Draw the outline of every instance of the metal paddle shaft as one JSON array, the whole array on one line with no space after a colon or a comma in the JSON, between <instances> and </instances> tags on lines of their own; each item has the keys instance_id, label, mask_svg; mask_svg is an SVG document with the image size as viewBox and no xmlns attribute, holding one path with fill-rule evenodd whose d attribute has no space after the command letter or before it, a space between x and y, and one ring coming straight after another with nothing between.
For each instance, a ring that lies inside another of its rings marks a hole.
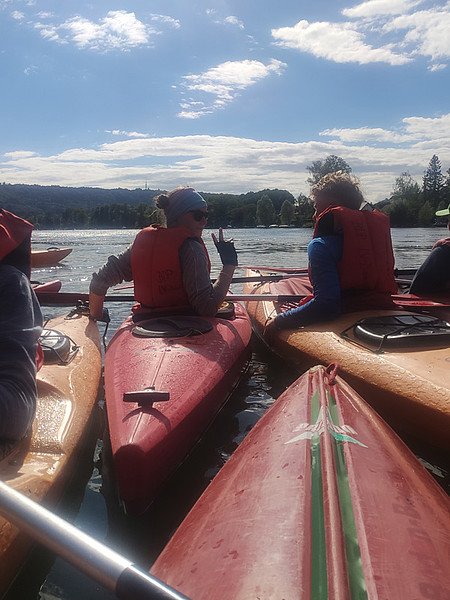
<instances>
[{"instance_id":1,"label":"metal paddle shaft","mask_svg":"<svg viewBox=\"0 0 450 600\"><path fill-rule=\"evenodd\" d=\"M186 597L135 566L127 559L83 532L27 497L0 481L0 513L11 522L15 524L28 535L84 572L110 590L121 600L190 600Z\"/></svg>"}]
</instances>

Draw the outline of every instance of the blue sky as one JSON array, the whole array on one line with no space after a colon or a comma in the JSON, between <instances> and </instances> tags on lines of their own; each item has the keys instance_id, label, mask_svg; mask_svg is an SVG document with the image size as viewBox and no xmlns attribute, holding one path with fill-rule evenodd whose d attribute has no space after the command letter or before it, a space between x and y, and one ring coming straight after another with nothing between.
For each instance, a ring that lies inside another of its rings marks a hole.
<instances>
[{"instance_id":1,"label":"blue sky","mask_svg":"<svg viewBox=\"0 0 450 600\"><path fill-rule=\"evenodd\" d=\"M0 182L48 185L168 189L189 184L202 191L239 193L267 188L289 189L294 195L309 194L307 165L334 153L346 160L360 179L367 200L379 201L391 193L396 177L407 170L419 183L433 153L441 160L443 174L450 166L450 3L421 0L368 0L363 2L320 0L209 0L120 1L0 0Z\"/></svg>"}]
</instances>

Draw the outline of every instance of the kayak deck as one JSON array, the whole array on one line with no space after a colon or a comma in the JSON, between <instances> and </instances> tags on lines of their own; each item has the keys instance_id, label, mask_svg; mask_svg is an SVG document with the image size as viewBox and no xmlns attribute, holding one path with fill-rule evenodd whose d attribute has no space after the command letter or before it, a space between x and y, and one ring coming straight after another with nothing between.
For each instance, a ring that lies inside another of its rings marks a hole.
<instances>
[{"instance_id":1,"label":"kayak deck","mask_svg":"<svg viewBox=\"0 0 450 600\"><path fill-rule=\"evenodd\" d=\"M341 379L323 367L315 367L302 376L280 397L255 426L201 496L156 561L150 572L189 597L199 600L296 600L300 598L358 598L363 599L427 597L432 589L434 597L442 597L450 587L450 576L446 566L450 549L449 501L447 496L403 443L370 407Z\"/></svg>"},{"instance_id":2,"label":"kayak deck","mask_svg":"<svg viewBox=\"0 0 450 600\"><path fill-rule=\"evenodd\" d=\"M183 460L208 426L237 383L250 355L251 324L246 311L240 304L236 304L234 318L201 318L212 327L210 331L199 335L180 337L143 337L133 334L136 326L129 317L110 341L105 357L105 392L110 438L121 499L128 513L141 513L145 511L164 482ZM156 400L139 403L141 393L152 397ZM167 401L160 401L161 394Z\"/></svg>"},{"instance_id":3,"label":"kayak deck","mask_svg":"<svg viewBox=\"0 0 450 600\"><path fill-rule=\"evenodd\" d=\"M429 345L395 348L389 348L378 354L375 347L365 348L342 336L343 332L349 330L361 319L377 316L416 314L406 311L368 310L343 314L336 320L288 330L276 331L270 342L271 349L303 369L319 364L328 364L334 361L339 362L343 377L359 393L393 426L399 431L405 431L435 446L446 449L450 448L450 438L448 434L450 427L450 349L447 343L434 347ZM264 339L264 327L267 319L277 314L282 308L275 301L248 302L247 306L255 331ZM255 294L273 293L285 288L275 283L267 283L261 286L247 285L247 292Z\"/></svg>"},{"instance_id":4,"label":"kayak deck","mask_svg":"<svg viewBox=\"0 0 450 600\"><path fill-rule=\"evenodd\" d=\"M47 506L55 506L73 475L73 466L81 449L80 443L87 428L96 399L101 373L101 357L99 332L96 325L85 316L77 315L67 321L64 317L53 319L46 324L46 329L55 329L71 337L71 349L78 348L69 364L44 364L38 373L37 381L38 393L37 407L31 435L16 445L10 453L0 461L0 479L12 487L34 500ZM34 542L0 516L0 593L4 592L22 565Z\"/></svg>"}]
</instances>

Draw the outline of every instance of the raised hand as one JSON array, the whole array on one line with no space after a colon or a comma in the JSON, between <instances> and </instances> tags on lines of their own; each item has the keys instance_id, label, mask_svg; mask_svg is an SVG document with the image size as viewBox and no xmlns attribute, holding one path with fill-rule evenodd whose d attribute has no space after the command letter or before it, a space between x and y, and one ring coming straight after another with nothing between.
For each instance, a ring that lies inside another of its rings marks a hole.
<instances>
[{"instance_id":1,"label":"raised hand","mask_svg":"<svg viewBox=\"0 0 450 600\"><path fill-rule=\"evenodd\" d=\"M221 259L223 265L227 265L238 266L238 259L236 251L233 240L234 239L224 240L223 229L219 227L219 236L218 240L214 233L211 234L213 241L217 249Z\"/></svg>"}]
</instances>

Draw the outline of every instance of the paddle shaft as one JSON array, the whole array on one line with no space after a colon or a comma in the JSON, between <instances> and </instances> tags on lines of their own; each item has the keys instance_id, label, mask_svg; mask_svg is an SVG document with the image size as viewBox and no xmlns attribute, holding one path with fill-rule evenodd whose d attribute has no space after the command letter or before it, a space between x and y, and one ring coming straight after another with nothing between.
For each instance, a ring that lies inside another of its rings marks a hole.
<instances>
[{"instance_id":1,"label":"paddle shaft","mask_svg":"<svg viewBox=\"0 0 450 600\"><path fill-rule=\"evenodd\" d=\"M53 293L37 293L40 304L44 306L74 306L79 302L88 302L89 298L89 294L85 293L57 292ZM254 302L271 301L280 303L301 301L306 296L291 294L282 295L276 294L230 294L225 297L229 301ZM449 302L436 302L432 300L416 297L412 298L405 294L391 295L393 302L401 306L416 306L446 308L449 306ZM136 303L133 295L106 295L104 301L118 303Z\"/></svg>"},{"instance_id":2,"label":"paddle shaft","mask_svg":"<svg viewBox=\"0 0 450 600\"><path fill-rule=\"evenodd\" d=\"M257 271L267 273L283 273L288 275L303 274L308 274L308 268L286 268L280 267L260 266L256 266L248 265L246 266L238 266L235 268ZM416 272L418 268L406 268L402 269L398 268L394 268L394 277L413 276Z\"/></svg>"},{"instance_id":3,"label":"paddle shaft","mask_svg":"<svg viewBox=\"0 0 450 600\"><path fill-rule=\"evenodd\" d=\"M271 294L233 294L227 296L226 299L230 301L255 302L270 301L279 303L294 302L300 301L306 297L305 295L285 294L287 295ZM415 306L430 307L447 308L450 304L447 302L438 302L418 297L411 297L408 295L397 294L399 295L390 295L394 303L400 306Z\"/></svg>"},{"instance_id":4,"label":"paddle shaft","mask_svg":"<svg viewBox=\"0 0 450 600\"><path fill-rule=\"evenodd\" d=\"M157 579L134 566L131 562L27 497L0 481L0 511L9 521L14 523L29 536L65 559L110 590L121 600L188 600L187 597L174 590Z\"/></svg>"}]
</instances>

